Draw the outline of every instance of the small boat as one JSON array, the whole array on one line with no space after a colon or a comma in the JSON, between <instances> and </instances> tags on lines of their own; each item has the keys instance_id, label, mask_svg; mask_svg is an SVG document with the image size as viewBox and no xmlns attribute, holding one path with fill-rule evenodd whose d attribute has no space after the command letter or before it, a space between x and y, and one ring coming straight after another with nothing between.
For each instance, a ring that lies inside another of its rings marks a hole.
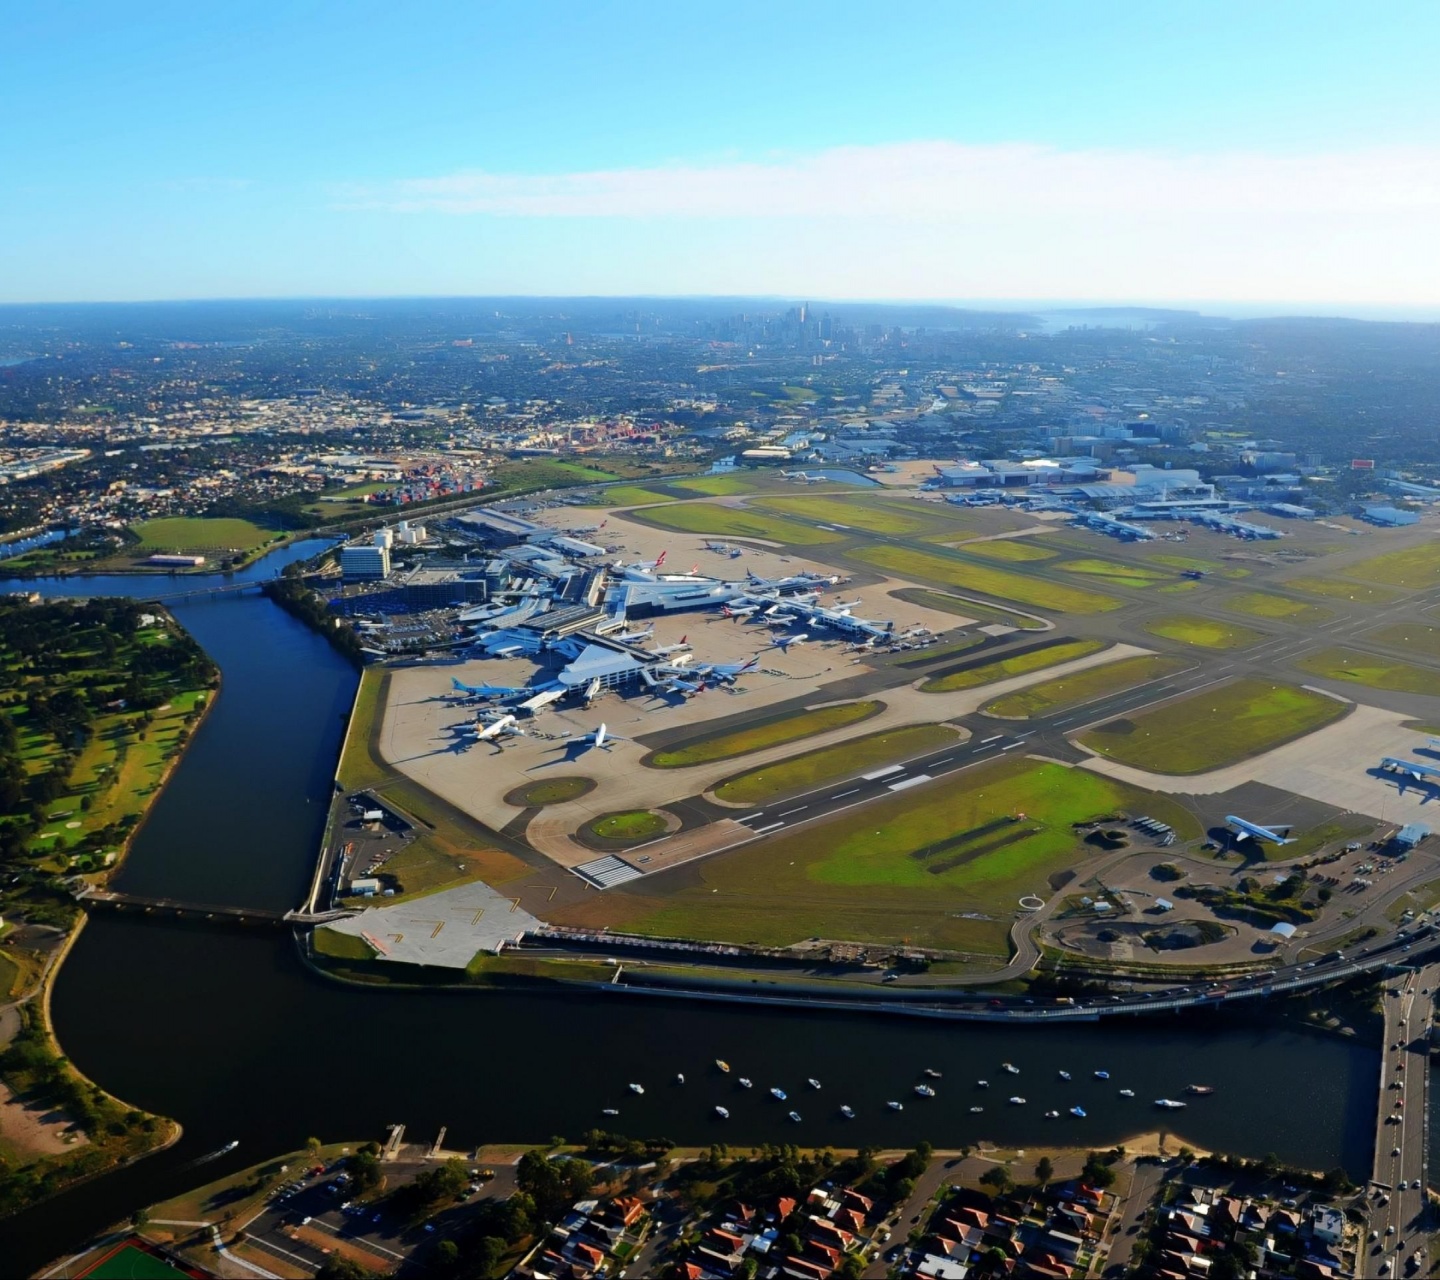
<instances>
[{"instance_id":1,"label":"small boat","mask_svg":"<svg viewBox=\"0 0 1440 1280\"><path fill-rule=\"evenodd\" d=\"M1059 1078L1064 1081L1068 1081L1072 1080L1072 1074L1065 1070L1060 1070L1058 1073Z\"/></svg>"},{"instance_id":2,"label":"small boat","mask_svg":"<svg viewBox=\"0 0 1440 1280\"><path fill-rule=\"evenodd\" d=\"M1156 1100L1154 1105L1159 1108L1169 1110L1182 1109L1187 1106L1186 1102L1173 1100L1166 1098L1161 1098Z\"/></svg>"},{"instance_id":3,"label":"small boat","mask_svg":"<svg viewBox=\"0 0 1440 1280\"><path fill-rule=\"evenodd\" d=\"M683 1073L676 1073L675 1082L678 1085L684 1085L686 1081Z\"/></svg>"},{"instance_id":4,"label":"small boat","mask_svg":"<svg viewBox=\"0 0 1440 1280\"><path fill-rule=\"evenodd\" d=\"M1017 1095L1009 1097L1008 1101L1011 1105L1015 1105L1017 1106L1026 1104L1026 1098Z\"/></svg>"},{"instance_id":5,"label":"small boat","mask_svg":"<svg viewBox=\"0 0 1440 1280\"><path fill-rule=\"evenodd\" d=\"M638 1083L631 1082L628 1086L629 1090L638 1095L641 1095L645 1093L644 1087Z\"/></svg>"},{"instance_id":6,"label":"small boat","mask_svg":"<svg viewBox=\"0 0 1440 1280\"><path fill-rule=\"evenodd\" d=\"M1057 1110L1049 1110L1044 1113L1044 1118L1049 1119L1054 1119L1059 1118L1061 1113Z\"/></svg>"},{"instance_id":7,"label":"small boat","mask_svg":"<svg viewBox=\"0 0 1440 1280\"><path fill-rule=\"evenodd\" d=\"M976 1114L983 1113L983 1106L973 1106L969 1109L971 1114Z\"/></svg>"},{"instance_id":8,"label":"small boat","mask_svg":"<svg viewBox=\"0 0 1440 1280\"><path fill-rule=\"evenodd\" d=\"M717 1058L715 1061L715 1066L723 1073L728 1073L732 1070L730 1066L726 1061Z\"/></svg>"},{"instance_id":9,"label":"small boat","mask_svg":"<svg viewBox=\"0 0 1440 1280\"><path fill-rule=\"evenodd\" d=\"M887 1101L887 1107L890 1109L898 1112L904 1110L903 1105L901 1102L894 1100Z\"/></svg>"},{"instance_id":10,"label":"small boat","mask_svg":"<svg viewBox=\"0 0 1440 1280\"><path fill-rule=\"evenodd\" d=\"M612 1108L605 1108L602 1112L603 1115L610 1116L618 1116L620 1113L618 1109Z\"/></svg>"},{"instance_id":11,"label":"small boat","mask_svg":"<svg viewBox=\"0 0 1440 1280\"><path fill-rule=\"evenodd\" d=\"M798 1123L802 1121L802 1117L800 1113L792 1110L788 1114L789 1119L793 1122Z\"/></svg>"},{"instance_id":12,"label":"small boat","mask_svg":"<svg viewBox=\"0 0 1440 1280\"><path fill-rule=\"evenodd\" d=\"M1215 1092L1214 1087L1210 1086L1192 1084L1187 1086L1185 1093L1196 1096L1209 1096Z\"/></svg>"},{"instance_id":13,"label":"small boat","mask_svg":"<svg viewBox=\"0 0 1440 1280\"><path fill-rule=\"evenodd\" d=\"M976 1088L986 1088L990 1087L988 1080L981 1079L976 1081Z\"/></svg>"},{"instance_id":14,"label":"small boat","mask_svg":"<svg viewBox=\"0 0 1440 1280\"><path fill-rule=\"evenodd\" d=\"M781 1101L787 1100L787 1095L785 1091L777 1087L771 1087L769 1091L773 1097Z\"/></svg>"},{"instance_id":15,"label":"small boat","mask_svg":"<svg viewBox=\"0 0 1440 1280\"><path fill-rule=\"evenodd\" d=\"M1086 1118L1087 1112L1081 1107L1077 1105L1072 1107L1068 1110L1072 1116L1079 1118Z\"/></svg>"},{"instance_id":16,"label":"small boat","mask_svg":"<svg viewBox=\"0 0 1440 1280\"><path fill-rule=\"evenodd\" d=\"M915 1085L914 1092L919 1096L927 1098L932 1098L936 1096L936 1091L930 1086L923 1084Z\"/></svg>"},{"instance_id":17,"label":"small boat","mask_svg":"<svg viewBox=\"0 0 1440 1280\"><path fill-rule=\"evenodd\" d=\"M854 1109L847 1105L841 1105L839 1111L842 1116L847 1119L853 1119L855 1115Z\"/></svg>"},{"instance_id":18,"label":"small boat","mask_svg":"<svg viewBox=\"0 0 1440 1280\"><path fill-rule=\"evenodd\" d=\"M753 1087L753 1082L749 1078L741 1077L737 1081L741 1088L749 1089Z\"/></svg>"},{"instance_id":19,"label":"small boat","mask_svg":"<svg viewBox=\"0 0 1440 1280\"><path fill-rule=\"evenodd\" d=\"M942 1078L942 1072L930 1067L924 1069L923 1074L928 1077L934 1079L938 1079Z\"/></svg>"},{"instance_id":20,"label":"small boat","mask_svg":"<svg viewBox=\"0 0 1440 1280\"><path fill-rule=\"evenodd\" d=\"M716 1115L722 1119L727 1119L731 1116L729 1110L723 1106L717 1105L714 1109Z\"/></svg>"},{"instance_id":21,"label":"small boat","mask_svg":"<svg viewBox=\"0 0 1440 1280\"><path fill-rule=\"evenodd\" d=\"M1119 1096L1125 1098L1133 1098L1136 1096L1134 1090L1126 1088L1119 1090Z\"/></svg>"},{"instance_id":22,"label":"small boat","mask_svg":"<svg viewBox=\"0 0 1440 1280\"><path fill-rule=\"evenodd\" d=\"M813 1089L818 1090L822 1088L822 1083L817 1079L812 1077L807 1079L807 1084Z\"/></svg>"},{"instance_id":23,"label":"small boat","mask_svg":"<svg viewBox=\"0 0 1440 1280\"><path fill-rule=\"evenodd\" d=\"M1020 1069L1014 1065L1008 1062L1002 1063L1002 1069L1008 1073L1013 1074L1020 1074Z\"/></svg>"},{"instance_id":24,"label":"small boat","mask_svg":"<svg viewBox=\"0 0 1440 1280\"><path fill-rule=\"evenodd\" d=\"M1096 1080L1110 1080L1110 1073L1105 1070L1097 1070L1093 1073Z\"/></svg>"}]
</instances>

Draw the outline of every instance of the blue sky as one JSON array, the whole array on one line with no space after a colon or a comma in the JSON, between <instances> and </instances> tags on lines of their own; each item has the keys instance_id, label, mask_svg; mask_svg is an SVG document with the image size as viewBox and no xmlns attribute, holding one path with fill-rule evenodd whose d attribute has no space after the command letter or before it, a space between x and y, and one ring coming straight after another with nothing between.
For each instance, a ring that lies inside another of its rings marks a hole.
<instances>
[{"instance_id":1,"label":"blue sky","mask_svg":"<svg viewBox=\"0 0 1440 1280\"><path fill-rule=\"evenodd\" d=\"M1160 3L654 4L268 3L123 5L11 0L0 62L0 301L244 296L518 293L769 293L826 297L1227 301L1386 308L1440 314L1440 79L1434 75L1440 8L1432 3Z\"/></svg>"}]
</instances>

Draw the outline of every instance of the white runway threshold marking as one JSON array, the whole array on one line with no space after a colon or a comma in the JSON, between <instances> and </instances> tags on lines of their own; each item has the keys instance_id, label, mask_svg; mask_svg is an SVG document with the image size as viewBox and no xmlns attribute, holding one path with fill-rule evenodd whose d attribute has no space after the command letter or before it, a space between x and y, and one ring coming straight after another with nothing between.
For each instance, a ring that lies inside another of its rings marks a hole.
<instances>
[{"instance_id":1,"label":"white runway threshold marking","mask_svg":"<svg viewBox=\"0 0 1440 1280\"><path fill-rule=\"evenodd\" d=\"M776 829L785 825L783 821L773 823L766 826L754 829L754 834L762 834Z\"/></svg>"},{"instance_id":2,"label":"white runway threshold marking","mask_svg":"<svg viewBox=\"0 0 1440 1280\"><path fill-rule=\"evenodd\" d=\"M903 771L903 766L899 765L892 765L860 776L866 781L873 781Z\"/></svg>"},{"instance_id":3,"label":"white runway threshold marking","mask_svg":"<svg viewBox=\"0 0 1440 1280\"><path fill-rule=\"evenodd\" d=\"M740 823L747 823L764 816L764 811L741 818L735 820Z\"/></svg>"},{"instance_id":4,"label":"white runway threshold marking","mask_svg":"<svg viewBox=\"0 0 1440 1280\"><path fill-rule=\"evenodd\" d=\"M892 791L899 791L932 780L931 775L927 774L921 774L901 780L889 785L888 789Z\"/></svg>"}]
</instances>

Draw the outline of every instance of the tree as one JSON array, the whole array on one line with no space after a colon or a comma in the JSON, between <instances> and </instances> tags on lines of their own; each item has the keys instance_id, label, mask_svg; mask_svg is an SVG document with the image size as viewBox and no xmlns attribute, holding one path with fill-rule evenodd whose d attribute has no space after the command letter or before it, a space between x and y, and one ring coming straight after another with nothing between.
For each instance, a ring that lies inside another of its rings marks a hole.
<instances>
[{"instance_id":1,"label":"tree","mask_svg":"<svg viewBox=\"0 0 1440 1280\"><path fill-rule=\"evenodd\" d=\"M1035 1176L1040 1185L1047 1185L1052 1178L1054 1173L1053 1164L1048 1156L1042 1156L1037 1163L1034 1170Z\"/></svg>"},{"instance_id":2,"label":"tree","mask_svg":"<svg viewBox=\"0 0 1440 1280\"><path fill-rule=\"evenodd\" d=\"M506 1246L504 1241L494 1236L486 1236L480 1240L474 1252L475 1269L482 1276L489 1276L496 1268L504 1255Z\"/></svg>"},{"instance_id":3,"label":"tree","mask_svg":"<svg viewBox=\"0 0 1440 1280\"><path fill-rule=\"evenodd\" d=\"M1012 1190L1014 1185L1012 1177L1008 1169L1001 1165L995 1165L979 1177L980 1184L994 1188L996 1195L1006 1195Z\"/></svg>"},{"instance_id":4,"label":"tree","mask_svg":"<svg viewBox=\"0 0 1440 1280\"><path fill-rule=\"evenodd\" d=\"M306 1138L306 1151L308 1156L312 1159L318 1158L322 1145L321 1141L318 1137L313 1136Z\"/></svg>"},{"instance_id":5,"label":"tree","mask_svg":"<svg viewBox=\"0 0 1440 1280\"><path fill-rule=\"evenodd\" d=\"M433 1261L436 1267L443 1270L453 1270L458 1263L460 1258L460 1250L454 1241L449 1239L443 1239L435 1246Z\"/></svg>"},{"instance_id":6,"label":"tree","mask_svg":"<svg viewBox=\"0 0 1440 1280\"><path fill-rule=\"evenodd\" d=\"M315 1280L369 1280L369 1273L357 1263L347 1258L339 1256L331 1256L315 1274Z\"/></svg>"}]
</instances>

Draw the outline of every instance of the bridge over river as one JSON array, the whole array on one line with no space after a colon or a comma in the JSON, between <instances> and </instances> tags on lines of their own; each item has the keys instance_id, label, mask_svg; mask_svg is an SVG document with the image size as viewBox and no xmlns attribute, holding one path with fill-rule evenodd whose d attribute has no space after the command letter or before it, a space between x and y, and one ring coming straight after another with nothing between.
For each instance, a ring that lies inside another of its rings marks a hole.
<instances>
[{"instance_id":1,"label":"bridge over river","mask_svg":"<svg viewBox=\"0 0 1440 1280\"><path fill-rule=\"evenodd\" d=\"M76 895L79 901L91 908L102 907L189 919L197 919L244 924L265 924L274 926L315 927L356 914L346 908L315 912L194 903L173 899L94 889L88 889Z\"/></svg>"}]
</instances>

